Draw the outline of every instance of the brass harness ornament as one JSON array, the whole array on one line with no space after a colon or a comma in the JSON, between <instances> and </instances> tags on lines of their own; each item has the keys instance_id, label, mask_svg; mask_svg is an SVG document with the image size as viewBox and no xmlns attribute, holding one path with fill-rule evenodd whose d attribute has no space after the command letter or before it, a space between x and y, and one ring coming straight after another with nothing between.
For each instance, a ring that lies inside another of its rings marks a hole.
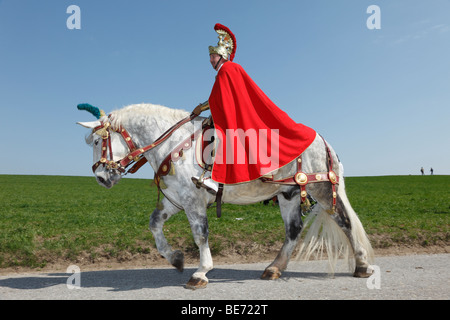
<instances>
[{"instance_id":1,"label":"brass harness ornament","mask_svg":"<svg viewBox=\"0 0 450 320\"><path fill-rule=\"evenodd\" d=\"M328 172L314 173L308 174L302 171L302 156L300 155L297 159L297 173L293 176L284 179L278 180L273 180L273 177L264 176L260 179L264 182L277 184L296 185L300 187L301 204L303 205L308 203L306 187L310 183L324 182L328 181L331 183L332 191L332 210L328 213L334 214L336 207L337 194L336 190L336 186L339 182L339 178L333 170L333 161L330 150L325 140L321 137L324 141L325 147L327 154L327 160Z\"/></svg>"}]
</instances>

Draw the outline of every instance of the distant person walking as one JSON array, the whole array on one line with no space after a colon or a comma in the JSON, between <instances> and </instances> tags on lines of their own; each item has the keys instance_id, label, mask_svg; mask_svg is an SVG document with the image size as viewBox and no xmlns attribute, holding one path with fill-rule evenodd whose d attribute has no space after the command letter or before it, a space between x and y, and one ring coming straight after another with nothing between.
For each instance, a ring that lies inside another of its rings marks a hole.
<instances>
[{"instance_id":1,"label":"distant person walking","mask_svg":"<svg viewBox=\"0 0 450 320\"><path fill-rule=\"evenodd\" d=\"M420 169L422 175L424 175L424 171L423 167L421 167L421 171Z\"/></svg>"},{"instance_id":2,"label":"distant person walking","mask_svg":"<svg viewBox=\"0 0 450 320\"><path fill-rule=\"evenodd\" d=\"M433 171L434 172L432 167L430 170L430 174L433 175Z\"/></svg>"}]
</instances>

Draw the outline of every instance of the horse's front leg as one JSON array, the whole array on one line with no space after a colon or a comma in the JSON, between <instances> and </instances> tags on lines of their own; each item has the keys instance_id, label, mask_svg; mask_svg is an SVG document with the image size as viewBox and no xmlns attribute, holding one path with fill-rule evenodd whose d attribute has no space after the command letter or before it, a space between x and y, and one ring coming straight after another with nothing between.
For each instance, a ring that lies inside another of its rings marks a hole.
<instances>
[{"instance_id":1,"label":"horse's front leg","mask_svg":"<svg viewBox=\"0 0 450 320\"><path fill-rule=\"evenodd\" d=\"M206 276L207 272L213 269L213 263L208 241L208 222L206 212L206 207L198 206L194 208L190 208L185 210L188 218L196 245L199 247L200 255L200 264L198 270L194 273L186 284L186 288L191 289L196 289L205 288L208 283L208 279Z\"/></svg>"},{"instance_id":2,"label":"horse's front leg","mask_svg":"<svg viewBox=\"0 0 450 320\"><path fill-rule=\"evenodd\" d=\"M179 250L174 251L168 243L163 233L163 226L166 221L173 215L181 211L177 208L165 198L162 201L163 209L155 209L151 215L150 220L149 227L154 237L157 249L160 254L164 257L178 270L182 272L184 268L184 254Z\"/></svg>"}]
</instances>

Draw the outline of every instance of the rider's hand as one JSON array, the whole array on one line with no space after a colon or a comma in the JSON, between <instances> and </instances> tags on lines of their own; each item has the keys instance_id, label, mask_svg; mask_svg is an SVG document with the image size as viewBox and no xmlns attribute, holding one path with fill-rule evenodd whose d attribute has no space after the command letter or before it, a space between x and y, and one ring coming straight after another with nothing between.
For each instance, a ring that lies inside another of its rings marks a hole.
<instances>
[{"instance_id":1,"label":"rider's hand","mask_svg":"<svg viewBox=\"0 0 450 320\"><path fill-rule=\"evenodd\" d=\"M202 105L204 104L200 104L196 107L195 108L192 113L193 113L198 116L203 111L202 109Z\"/></svg>"}]
</instances>

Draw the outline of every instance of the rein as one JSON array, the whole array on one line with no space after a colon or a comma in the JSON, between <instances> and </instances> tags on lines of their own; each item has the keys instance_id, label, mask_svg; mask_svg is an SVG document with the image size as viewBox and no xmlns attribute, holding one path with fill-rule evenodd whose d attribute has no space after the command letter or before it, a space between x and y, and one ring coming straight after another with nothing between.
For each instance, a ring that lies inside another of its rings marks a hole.
<instances>
[{"instance_id":1,"label":"rein","mask_svg":"<svg viewBox=\"0 0 450 320\"><path fill-rule=\"evenodd\" d=\"M157 139L153 143L142 148L137 148L128 132L121 126L116 129L112 129L110 122L103 122L92 130L94 132L102 137L102 151L100 160L95 163L92 167L92 171L95 173L96 169L101 165L106 166L107 169L117 169L121 174L136 173L147 161L143 154L146 152L151 150L165 141L179 128L199 115L192 113L191 115L181 120L172 126ZM120 133L129 148L129 154L120 160L116 161L113 160L113 153L111 145L111 139L110 130ZM107 159L108 149L109 149L110 160ZM127 172L127 169L132 163L133 165Z\"/></svg>"}]
</instances>

